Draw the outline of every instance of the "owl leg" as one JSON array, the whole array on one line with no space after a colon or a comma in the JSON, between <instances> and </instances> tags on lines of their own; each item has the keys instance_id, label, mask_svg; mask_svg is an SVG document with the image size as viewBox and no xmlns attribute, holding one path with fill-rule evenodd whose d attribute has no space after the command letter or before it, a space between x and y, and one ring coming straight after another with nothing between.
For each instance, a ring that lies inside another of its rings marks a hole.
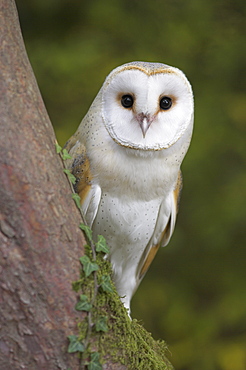
<instances>
[{"instance_id":1,"label":"owl leg","mask_svg":"<svg viewBox=\"0 0 246 370\"><path fill-rule=\"evenodd\" d=\"M116 273L113 274L113 279L115 283L115 285L121 300L128 313L128 314L130 318L130 311L131 313L130 305L131 299L138 285L135 278L135 272L134 274L128 271L126 272L120 276Z\"/></svg>"}]
</instances>

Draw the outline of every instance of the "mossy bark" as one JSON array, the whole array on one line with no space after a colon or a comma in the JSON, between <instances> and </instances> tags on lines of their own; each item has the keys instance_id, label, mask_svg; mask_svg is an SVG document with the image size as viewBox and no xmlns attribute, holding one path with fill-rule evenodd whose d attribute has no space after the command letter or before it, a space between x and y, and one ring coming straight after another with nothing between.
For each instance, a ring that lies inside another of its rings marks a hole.
<instances>
[{"instance_id":1,"label":"mossy bark","mask_svg":"<svg viewBox=\"0 0 246 370\"><path fill-rule=\"evenodd\" d=\"M1 306L0 323L1 328L0 349L0 369L75 369L84 368L78 355L68 353L68 335L78 335L87 330L87 315L74 309L80 293L90 289L90 281L81 278L79 258L84 254L84 237L78 226L81 221L81 216L71 197L71 190L66 177L63 172L63 163L55 151L55 136L28 60L22 38L15 5L13 0L0 0L0 21L1 27L0 44L1 48L0 57L0 175L1 179L0 196L0 295ZM100 353L104 363L103 369L172 369L165 356L165 344L155 342L136 321L130 321L122 305L116 292L108 294L104 292L99 294L97 300L96 311L108 315L109 331L103 335L92 330L90 344L91 349ZM76 291L71 288L74 281L79 281Z\"/></svg>"}]
</instances>

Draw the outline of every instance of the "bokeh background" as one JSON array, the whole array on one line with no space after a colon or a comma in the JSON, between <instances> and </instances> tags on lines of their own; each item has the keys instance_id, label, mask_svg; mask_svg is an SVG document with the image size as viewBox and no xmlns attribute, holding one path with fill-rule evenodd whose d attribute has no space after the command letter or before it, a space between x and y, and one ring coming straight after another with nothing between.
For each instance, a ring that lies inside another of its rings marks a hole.
<instances>
[{"instance_id":1,"label":"bokeh background","mask_svg":"<svg viewBox=\"0 0 246 370\"><path fill-rule=\"evenodd\" d=\"M90 0L16 0L28 54L59 142L62 146L74 132L98 91L106 75L116 66L134 60L157 61L176 66L183 70L193 85L195 100L195 129L191 146L183 165L184 185L179 216L175 232L170 244L160 251L134 298L132 306L132 316L140 320L156 339L163 338L169 345L171 361L177 370L246 370L246 206L245 202L246 188L246 88L245 68L246 44L245 35L246 4L245 0L185 0L151 0Z\"/></svg>"}]
</instances>

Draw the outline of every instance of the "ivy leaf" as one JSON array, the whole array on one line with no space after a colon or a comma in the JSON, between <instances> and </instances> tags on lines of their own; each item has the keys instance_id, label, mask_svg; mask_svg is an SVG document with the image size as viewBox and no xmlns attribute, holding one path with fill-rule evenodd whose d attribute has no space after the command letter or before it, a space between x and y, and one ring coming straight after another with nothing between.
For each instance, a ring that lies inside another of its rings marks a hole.
<instances>
[{"instance_id":1,"label":"ivy leaf","mask_svg":"<svg viewBox=\"0 0 246 370\"><path fill-rule=\"evenodd\" d=\"M89 226L86 225L82 223L80 223L79 227L84 231L87 238L91 243L92 241L92 231Z\"/></svg>"},{"instance_id":2,"label":"ivy leaf","mask_svg":"<svg viewBox=\"0 0 246 370\"><path fill-rule=\"evenodd\" d=\"M105 316L100 316L97 321L95 327L97 332L101 331L106 332L110 329L108 329L107 321L107 317Z\"/></svg>"},{"instance_id":3,"label":"ivy leaf","mask_svg":"<svg viewBox=\"0 0 246 370\"><path fill-rule=\"evenodd\" d=\"M63 171L68 177L72 184L75 184L76 182L76 177L70 172L71 171L67 169L63 169Z\"/></svg>"},{"instance_id":4,"label":"ivy leaf","mask_svg":"<svg viewBox=\"0 0 246 370\"><path fill-rule=\"evenodd\" d=\"M70 341L68 349L68 353L80 352L84 352L85 347L84 346L78 339L78 337L74 335L69 335L71 336L68 336L69 341Z\"/></svg>"},{"instance_id":5,"label":"ivy leaf","mask_svg":"<svg viewBox=\"0 0 246 370\"><path fill-rule=\"evenodd\" d=\"M68 152L67 149L63 149L62 154L61 153L62 157L63 160L71 159L72 158Z\"/></svg>"},{"instance_id":6,"label":"ivy leaf","mask_svg":"<svg viewBox=\"0 0 246 370\"><path fill-rule=\"evenodd\" d=\"M81 286L81 281L80 280L72 282L72 289L76 292L78 292L80 290Z\"/></svg>"},{"instance_id":7,"label":"ivy leaf","mask_svg":"<svg viewBox=\"0 0 246 370\"><path fill-rule=\"evenodd\" d=\"M102 291L113 293L114 291L111 279L109 275L103 275L102 277L101 288L104 290Z\"/></svg>"},{"instance_id":8,"label":"ivy leaf","mask_svg":"<svg viewBox=\"0 0 246 370\"><path fill-rule=\"evenodd\" d=\"M72 198L75 202L78 208L80 208L81 204L80 205L81 200L80 196L76 193L73 193L72 196Z\"/></svg>"},{"instance_id":9,"label":"ivy leaf","mask_svg":"<svg viewBox=\"0 0 246 370\"><path fill-rule=\"evenodd\" d=\"M98 242L94 245L96 245L96 251L98 252L102 252L106 254L108 254L110 251L106 243L106 242L105 238L101 235L98 235Z\"/></svg>"},{"instance_id":10,"label":"ivy leaf","mask_svg":"<svg viewBox=\"0 0 246 370\"><path fill-rule=\"evenodd\" d=\"M91 354L91 360L88 365L88 370L102 370L102 365L101 365L99 360L100 356L101 355L97 352L95 352Z\"/></svg>"},{"instance_id":11,"label":"ivy leaf","mask_svg":"<svg viewBox=\"0 0 246 370\"><path fill-rule=\"evenodd\" d=\"M57 155L58 154L62 151L62 147L57 143L55 144L56 150Z\"/></svg>"},{"instance_id":12,"label":"ivy leaf","mask_svg":"<svg viewBox=\"0 0 246 370\"><path fill-rule=\"evenodd\" d=\"M80 262L82 263L84 272L85 272L85 276L88 277L93 271L97 271L99 268L99 266L95 263L91 262L91 261L88 256L85 255L80 258Z\"/></svg>"},{"instance_id":13,"label":"ivy leaf","mask_svg":"<svg viewBox=\"0 0 246 370\"><path fill-rule=\"evenodd\" d=\"M92 307L92 305L93 304L89 303L88 298L86 295L80 295L80 299L78 303L75 305L75 309L79 311L90 311Z\"/></svg>"}]
</instances>

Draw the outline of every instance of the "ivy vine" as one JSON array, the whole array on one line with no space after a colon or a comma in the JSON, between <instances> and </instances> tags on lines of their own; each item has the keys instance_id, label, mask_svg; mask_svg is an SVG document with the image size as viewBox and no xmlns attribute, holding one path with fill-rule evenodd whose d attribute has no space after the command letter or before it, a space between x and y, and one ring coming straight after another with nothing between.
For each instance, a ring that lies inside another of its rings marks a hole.
<instances>
[{"instance_id":1,"label":"ivy vine","mask_svg":"<svg viewBox=\"0 0 246 370\"><path fill-rule=\"evenodd\" d=\"M87 329L84 337L73 335L68 336L69 343L68 350L69 353L81 353L82 365L87 366L88 370L101 370L102 366L99 352L90 352L90 347L93 331L97 333L104 333L109 330L108 323L108 319L107 315L97 315L97 306L96 306L98 295L102 292L113 293L114 289L110 275L108 274L99 273L100 267L98 263L98 256L101 256L101 261L104 261L103 257L110 252L105 239L102 235L97 235L97 242L93 242L92 231L85 222L82 212L81 214L83 222L79 224L79 228L83 231L87 242L85 249L87 253L79 259L81 264L83 277L85 279L89 279L93 278L94 283L93 292L90 297L84 293L80 295L79 300L75 306L75 310L85 312L87 316ZM75 176L68 169L64 168L64 172L67 176L71 186L72 193L72 197L81 213L80 196L74 192L73 186L76 180ZM63 161L72 158L67 151L56 143L56 151L61 157Z\"/></svg>"}]
</instances>

